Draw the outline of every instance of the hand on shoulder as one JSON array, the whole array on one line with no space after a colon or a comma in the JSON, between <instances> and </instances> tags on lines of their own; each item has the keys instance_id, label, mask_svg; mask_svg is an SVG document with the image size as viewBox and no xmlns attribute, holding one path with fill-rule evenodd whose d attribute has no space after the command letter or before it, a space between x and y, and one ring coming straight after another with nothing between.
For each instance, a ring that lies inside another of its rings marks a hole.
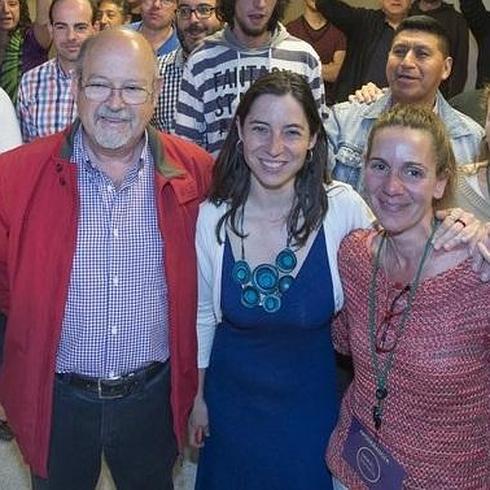
<instances>
[{"instance_id":1,"label":"hand on shoulder","mask_svg":"<svg viewBox=\"0 0 490 490\"><path fill-rule=\"evenodd\" d=\"M368 82L367 84L363 85L360 89L356 90L354 94L349 95L348 100L352 103L363 103L368 105L373 103L385 94L388 88L380 88L372 82Z\"/></svg>"}]
</instances>

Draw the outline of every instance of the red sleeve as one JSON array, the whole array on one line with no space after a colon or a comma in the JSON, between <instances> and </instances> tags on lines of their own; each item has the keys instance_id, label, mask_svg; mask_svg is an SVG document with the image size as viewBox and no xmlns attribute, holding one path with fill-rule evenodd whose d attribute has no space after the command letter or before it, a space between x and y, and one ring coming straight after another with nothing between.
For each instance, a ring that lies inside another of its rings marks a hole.
<instances>
[{"instance_id":1,"label":"red sleeve","mask_svg":"<svg viewBox=\"0 0 490 490\"><path fill-rule=\"evenodd\" d=\"M335 41L334 52L337 51L345 51L347 48L347 43L346 36L339 29L335 28L336 30L336 37Z\"/></svg>"},{"instance_id":2,"label":"red sleeve","mask_svg":"<svg viewBox=\"0 0 490 490\"><path fill-rule=\"evenodd\" d=\"M5 169L7 159L5 157L0 158L0 311L6 315L8 313L9 299L9 293L7 267L8 251L8 226L6 204L5 200L8 194L5 183L4 174L1 170Z\"/></svg>"}]
</instances>

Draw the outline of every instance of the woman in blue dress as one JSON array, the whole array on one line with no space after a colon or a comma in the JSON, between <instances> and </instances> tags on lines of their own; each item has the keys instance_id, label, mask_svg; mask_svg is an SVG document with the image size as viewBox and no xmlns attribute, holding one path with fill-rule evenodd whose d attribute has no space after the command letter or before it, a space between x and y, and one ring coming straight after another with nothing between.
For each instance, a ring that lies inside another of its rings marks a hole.
<instances>
[{"instance_id":1,"label":"woman in blue dress","mask_svg":"<svg viewBox=\"0 0 490 490\"><path fill-rule=\"evenodd\" d=\"M330 337L330 320L343 302L336 260L337 250L342 238L354 229L369 226L371 219L367 206L348 185L327 181L325 133L310 89L299 75L278 71L261 79L246 93L239 106L231 130L216 164L209 199L201 208L197 226L199 289L198 323L199 387L190 420L191 441L201 449L196 488L203 490L311 490L331 488L331 478L323 460L324 450L335 424L338 410L333 349Z\"/></svg>"},{"instance_id":2,"label":"woman in blue dress","mask_svg":"<svg viewBox=\"0 0 490 490\"><path fill-rule=\"evenodd\" d=\"M331 477L323 461L325 447L336 422L338 407L333 350L330 335L330 319L342 307L343 297L337 264L337 252L343 238L353 230L370 226L372 215L363 200L349 185L329 181L326 171L326 137L310 88L300 76L289 72L275 72L260 79L248 90L239 104L231 129L216 163L209 198L200 208L196 234L198 265L198 316L197 320L199 385L189 423L191 444L201 448L196 487L200 490L327 490L332 488ZM443 225L436 247L450 241L454 247L461 239L461 220L468 225L472 216L454 209ZM470 236L475 227L467 226L463 228Z\"/></svg>"}]
</instances>

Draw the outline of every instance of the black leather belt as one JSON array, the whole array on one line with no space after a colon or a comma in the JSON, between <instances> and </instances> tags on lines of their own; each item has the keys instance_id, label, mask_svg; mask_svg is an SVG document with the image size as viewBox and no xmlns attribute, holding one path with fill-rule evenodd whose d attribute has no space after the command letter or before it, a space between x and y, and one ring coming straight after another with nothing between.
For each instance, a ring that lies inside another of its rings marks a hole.
<instances>
[{"instance_id":1,"label":"black leather belt","mask_svg":"<svg viewBox=\"0 0 490 490\"><path fill-rule=\"evenodd\" d=\"M149 381L162 371L169 361L163 363L155 362L145 367L123 375L113 378L97 378L87 377L73 373L58 373L57 376L70 385L85 391L96 393L100 399L115 399L124 397L132 393L135 389L143 383Z\"/></svg>"}]
</instances>

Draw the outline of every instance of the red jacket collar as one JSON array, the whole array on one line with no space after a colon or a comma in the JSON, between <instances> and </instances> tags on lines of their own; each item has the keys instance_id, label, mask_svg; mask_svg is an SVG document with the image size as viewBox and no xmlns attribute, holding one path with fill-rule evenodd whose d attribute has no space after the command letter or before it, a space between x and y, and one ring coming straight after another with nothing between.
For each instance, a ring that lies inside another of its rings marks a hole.
<instances>
[{"instance_id":1,"label":"red jacket collar","mask_svg":"<svg viewBox=\"0 0 490 490\"><path fill-rule=\"evenodd\" d=\"M148 137L148 141L154 162L157 176L156 182L158 192L161 192L166 185L170 185L175 193L178 203L183 204L192 200L198 198L198 189L195 181L181 165L167 156L164 147L165 134L160 133L151 126L147 126ZM71 160L74 136L80 127L81 123L80 119L76 119L73 124L66 129L61 144L57 147L53 156L55 163L55 170L59 173L68 165L72 165Z\"/></svg>"}]
</instances>

